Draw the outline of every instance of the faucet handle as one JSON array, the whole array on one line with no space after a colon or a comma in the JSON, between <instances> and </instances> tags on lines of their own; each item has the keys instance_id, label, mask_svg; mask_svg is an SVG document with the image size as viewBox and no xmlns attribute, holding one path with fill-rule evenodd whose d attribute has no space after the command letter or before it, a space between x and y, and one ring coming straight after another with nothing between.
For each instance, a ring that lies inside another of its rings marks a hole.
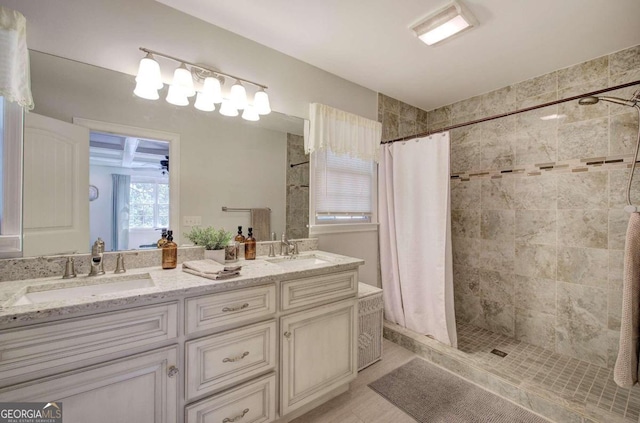
<instances>
[{"instance_id":1,"label":"faucet handle","mask_svg":"<svg viewBox=\"0 0 640 423\"><path fill-rule=\"evenodd\" d=\"M116 263L116 267L114 271L114 274L123 273L127 272L124 263L124 257L122 253L118 253L117 256Z\"/></svg>"},{"instance_id":2,"label":"faucet handle","mask_svg":"<svg viewBox=\"0 0 640 423\"><path fill-rule=\"evenodd\" d=\"M67 257L67 259L65 265L65 270L62 278L65 279L75 278L77 275L75 268L75 266L74 259L71 257Z\"/></svg>"},{"instance_id":3,"label":"faucet handle","mask_svg":"<svg viewBox=\"0 0 640 423\"><path fill-rule=\"evenodd\" d=\"M294 241L290 241L293 245L293 255L298 255L299 253L299 241L297 240L292 240Z\"/></svg>"}]
</instances>

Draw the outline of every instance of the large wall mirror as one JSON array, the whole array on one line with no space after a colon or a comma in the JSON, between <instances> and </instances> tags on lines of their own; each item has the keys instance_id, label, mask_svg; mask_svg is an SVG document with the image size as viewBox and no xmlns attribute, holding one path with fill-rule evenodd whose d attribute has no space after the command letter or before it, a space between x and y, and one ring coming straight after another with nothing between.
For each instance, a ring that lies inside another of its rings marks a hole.
<instances>
[{"instance_id":1,"label":"large wall mirror","mask_svg":"<svg viewBox=\"0 0 640 423\"><path fill-rule=\"evenodd\" d=\"M34 256L88 252L93 241L99 236L105 240L109 251L125 249L152 248L160 233L154 230L169 226L176 232L181 243L187 242L182 235L194 221L235 232L237 226L250 226L250 208L267 208L271 209L270 232L285 233L291 238L308 237L308 160L303 151L303 119L274 112L255 123L196 110L191 106L179 107L166 103L163 98L155 102L133 96L134 76L38 52L31 51L32 90L36 107L25 123L24 256ZM128 202L124 210L118 201L125 197Z\"/></svg>"}]
</instances>

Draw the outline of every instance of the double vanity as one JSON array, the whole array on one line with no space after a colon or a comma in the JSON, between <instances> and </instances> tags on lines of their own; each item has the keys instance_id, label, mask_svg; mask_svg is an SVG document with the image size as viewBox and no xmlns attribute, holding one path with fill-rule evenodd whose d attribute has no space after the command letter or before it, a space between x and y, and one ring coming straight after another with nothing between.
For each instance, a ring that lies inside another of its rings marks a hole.
<instances>
[{"instance_id":1,"label":"double vanity","mask_svg":"<svg viewBox=\"0 0 640 423\"><path fill-rule=\"evenodd\" d=\"M357 372L358 308L358 269L362 260L319 251L308 251L289 258L260 257L252 261L240 261L242 275L232 279L210 280L183 272L180 265L175 270L163 270L158 267L137 268L122 274L109 274L95 277L79 276L73 279L43 278L0 283L0 402L62 401L65 422L187 422L228 423L287 422L346 390Z\"/></svg>"}]
</instances>

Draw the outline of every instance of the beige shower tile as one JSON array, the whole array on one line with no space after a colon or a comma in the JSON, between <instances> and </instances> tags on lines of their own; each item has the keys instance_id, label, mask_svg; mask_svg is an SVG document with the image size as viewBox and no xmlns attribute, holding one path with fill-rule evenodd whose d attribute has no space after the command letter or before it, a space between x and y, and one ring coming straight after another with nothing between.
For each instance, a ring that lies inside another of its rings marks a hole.
<instances>
[{"instance_id":1,"label":"beige shower tile","mask_svg":"<svg viewBox=\"0 0 640 423\"><path fill-rule=\"evenodd\" d=\"M607 251L609 255L608 278L608 285L609 289L613 289L622 290L623 288L624 257L624 250L611 250L611 249Z\"/></svg>"},{"instance_id":2,"label":"beige shower tile","mask_svg":"<svg viewBox=\"0 0 640 423\"><path fill-rule=\"evenodd\" d=\"M481 154L480 167L483 169L503 169L512 168L515 162L516 140L516 118L513 116L503 118L478 124L481 135Z\"/></svg>"},{"instance_id":3,"label":"beige shower tile","mask_svg":"<svg viewBox=\"0 0 640 423\"><path fill-rule=\"evenodd\" d=\"M424 124L426 128L428 124L428 112L422 109L418 108L416 108L416 123L419 124Z\"/></svg>"},{"instance_id":4,"label":"beige shower tile","mask_svg":"<svg viewBox=\"0 0 640 423\"><path fill-rule=\"evenodd\" d=\"M557 206L557 175L553 174L532 177L520 178L515 178L515 199L517 209L530 210L542 209L543 210L554 210Z\"/></svg>"},{"instance_id":5,"label":"beige shower tile","mask_svg":"<svg viewBox=\"0 0 640 423\"><path fill-rule=\"evenodd\" d=\"M479 269L460 265L455 265L453 268L454 292L456 296L465 295L465 296L472 295L479 295L480 291L480 278Z\"/></svg>"},{"instance_id":6,"label":"beige shower tile","mask_svg":"<svg viewBox=\"0 0 640 423\"><path fill-rule=\"evenodd\" d=\"M451 143L451 173L459 173L468 171L479 170L480 160L480 144L479 140L472 140L462 143Z\"/></svg>"},{"instance_id":7,"label":"beige shower tile","mask_svg":"<svg viewBox=\"0 0 640 423\"><path fill-rule=\"evenodd\" d=\"M452 236L460 238L480 238L480 211L476 209L466 209L462 210L451 210L451 230Z\"/></svg>"},{"instance_id":8,"label":"beige shower tile","mask_svg":"<svg viewBox=\"0 0 640 423\"><path fill-rule=\"evenodd\" d=\"M454 119L466 118L467 116L476 114L481 111L482 100L480 95L475 97L472 97L459 102L454 103L450 105L451 117L454 121Z\"/></svg>"},{"instance_id":9,"label":"beige shower tile","mask_svg":"<svg viewBox=\"0 0 640 423\"><path fill-rule=\"evenodd\" d=\"M498 240L502 240L508 242L513 242L514 238L515 214L515 210L483 210L481 217L481 239Z\"/></svg>"},{"instance_id":10,"label":"beige shower tile","mask_svg":"<svg viewBox=\"0 0 640 423\"><path fill-rule=\"evenodd\" d=\"M480 282L480 298L507 305L514 305L514 274L506 274L488 270L479 270Z\"/></svg>"},{"instance_id":11,"label":"beige shower tile","mask_svg":"<svg viewBox=\"0 0 640 423\"><path fill-rule=\"evenodd\" d=\"M608 117L560 125L558 132L558 160L565 160L589 157L607 156L608 152Z\"/></svg>"},{"instance_id":12,"label":"beige shower tile","mask_svg":"<svg viewBox=\"0 0 640 423\"><path fill-rule=\"evenodd\" d=\"M633 70L640 69L640 44L624 50L622 50L609 55L609 66L610 74L614 75Z\"/></svg>"},{"instance_id":13,"label":"beige shower tile","mask_svg":"<svg viewBox=\"0 0 640 423\"><path fill-rule=\"evenodd\" d=\"M569 320L562 319L558 319L556 329L556 351L561 354L565 354L600 366L607 366L608 360L609 339L607 329L602 325L591 325Z\"/></svg>"},{"instance_id":14,"label":"beige shower tile","mask_svg":"<svg viewBox=\"0 0 640 423\"><path fill-rule=\"evenodd\" d=\"M399 119L397 114L385 111L383 115L382 128L382 140L384 141L398 138Z\"/></svg>"},{"instance_id":15,"label":"beige shower tile","mask_svg":"<svg viewBox=\"0 0 640 423\"><path fill-rule=\"evenodd\" d=\"M609 253L606 249L580 248L563 247L558 250L558 265L557 278L562 281L604 288L608 286L608 268Z\"/></svg>"},{"instance_id":16,"label":"beige shower tile","mask_svg":"<svg viewBox=\"0 0 640 423\"><path fill-rule=\"evenodd\" d=\"M555 92L557 89L557 83L558 77L557 72L552 72L515 84L516 96L517 100L519 101L527 98L539 96L546 93Z\"/></svg>"},{"instance_id":17,"label":"beige shower tile","mask_svg":"<svg viewBox=\"0 0 640 423\"><path fill-rule=\"evenodd\" d=\"M615 365L619 349L620 334L619 330L608 330L608 367L612 369ZM636 404L634 408L638 406Z\"/></svg>"},{"instance_id":18,"label":"beige shower tile","mask_svg":"<svg viewBox=\"0 0 640 423\"><path fill-rule=\"evenodd\" d=\"M555 342L555 316L537 311L519 308L515 308L515 338L522 341L548 349L553 349Z\"/></svg>"},{"instance_id":19,"label":"beige shower tile","mask_svg":"<svg viewBox=\"0 0 640 423\"><path fill-rule=\"evenodd\" d=\"M630 169L617 169L609 171L609 207L623 209L627 204L626 196L627 194L627 186ZM632 204L640 204L640 169L636 169L634 173L631 189L631 198Z\"/></svg>"},{"instance_id":20,"label":"beige shower tile","mask_svg":"<svg viewBox=\"0 0 640 423\"><path fill-rule=\"evenodd\" d=\"M611 76L608 85L610 87L621 85L630 82L634 82L640 80L640 68L629 70L629 71ZM608 92L606 95L626 99L630 99L638 88L637 84L632 86ZM609 109L611 115L623 113L627 113L629 109L623 106L611 104Z\"/></svg>"},{"instance_id":21,"label":"beige shower tile","mask_svg":"<svg viewBox=\"0 0 640 423\"><path fill-rule=\"evenodd\" d=\"M412 136L416 134L416 128L415 119L410 119L400 116L399 119L398 132L398 136L401 137Z\"/></svg>"},{"instance_id":22,"label":"beige shower tile","mask_svg":"<svg viewBox=\"0 0 640 423\"><path fill-rule=\"evenodd\" d=\"M453 262L454 266L460 265L470 267L479 267L480 261L480 248L481 244L480 239L475 239L452 237Z\"/></svg>"},{"instance_id":23,"label":"beige shower tile","mask_svg":"<svg viewBox=\"0 0 640 423\"><path fill-rule=\"evenodd\" d=\"M516 241L525 242L532 244L556 244L556 210L516 210L515 221L515 237Z\"/></svg>"},{"instance_id":24,"label":"beige shower tile","mask_svg":"<svg viewBox=\"0 0 640 423\"><path fill-rule=\"evenodd\" d=\"M410 120L415 122L417 118L417 108L406 103L400 101L399 104L399 113L400 117L405 119Z\"/></svg>"},{"instance_id":25,"label":"beige shower tile","mask_svg":"<svg viewBox=\"0 0 640 423\"><path fill-rule=\"evenodd\" d=\"M514 308L512 305L508 305L493 301L481 299L481 303L484 319L485 329L504 335L513 337L515 333L515 327Z\"/></svg>"},{"instance_id":26,"label":"beige shower tile","mask_svg":"<svg viewBox=\"0 0 640 423\"><path fill-rule=\"evenodd\" d=\"M608 206L608 171L588 171L590 172L570 173L559 174L557 178L558 194L558 209L606 209Z\"/></svg>"},{"instance_id":27,"label":"beige shower tile","mask_svg":"<svg viewBox=\"0 0 640 423\"><path fill-rule=\"evenodd\" d=\"M538 245L519 242L516 242L515 249L515 253L514 270L517 275L536 277L548 279L554 279L556 274L556 245Z\"/></svg>"},{"instance_id":28,"label":"beige shower tile","mask_svg":"<svg viewBox=\"0 0 640 423\"><path fill-rule=\"evenodd\" d=\"M447 105L427 112L428 122L430 126L433 124L444 122L449 123L451 119L451 106Z\"/></svg>"},{"instance_id":29,"label":"beige shower tile","mask_svg":"<svg viewBox=\"0 0 640 423\"><path fill-rule=\"evenodd\" d=\"M481 327L485 327L484 314L480 297L473 295L461 295L455 297L455 301L456 319L462 322L472 324Z\"/></svg>"},{"instance_id":30,"label":"beige shower tile","mask_svg":"<svg viewBox=\"0 0 640 423\"><path fill-rule=\"evenodd\" d=\"M558 85L559 89L579 85L594 80L608 77L608 67L609 63L607 55L602 57L598 58L575 65L558 71Z\"/></svg>"},{"instance_id":31,"label":"beige shower tile","mask_svg":"<svg viewBox=\"0 0 640 423\"><path fill-rule=\"evenodd\" d=\"M538 311L546 314L555 315L556 305L556 281L552 279L548 279L524 276L520 275L514 275L515 288L514 295L514 305L518 308Z\"/></svg>"},{"instance_id":32,"label":"beige shower tile","mask_svg":"<svg viewBox=\"0 0 640 423\"><path fill-rule=\"evenodd\" d=\"M481 104L476 113L478 113L483 116L488 116L505 113L510 111L515 110L516 96L516 91L511 85L503 88L486 93L480 96L480 100Z\"/></svg>"},{"instance_id":33,"label":"beige shower tile","mask_svg":"<svg viewBox=\"0 0 640 423\"><path fill-rule=\"evenodd\" d=\"M480 244L480 255L479 266L481 269L492 270L504 273L513 273L514 267L515 248L513 243L507 243L503 241L486 240L482 240Z\"/></svg>"},{"instance_id":34,"label":"beige shower tile","mask_svg":"<svg viewBox=\"0 0 640 423\"><path fill-rule=\"evenodd\" d=\"M459 180L450 180L451 200L451 204L452 210L471 209L478 208L480 204L481 182L480 180L476 179L468 181L463 181Z\"/></svg>"},{"instance_id":35,"label":"beige shower tile","mask_svg":"<svg viewBox=\"0 0 640 423\"><path fill-rule=\"evenodd\" d=\"M400 114L400 102L397 100L391 97L384 95L383 95L382 99L384 112L387 113L392 113L398 115Z\"/></svg>"},{"instance_id":36,"label":"beige shower tile","mask_svg":"<svg viewBox=\"0 0 640 423\"><path fill-rule=\"evenodd\" d=\"M506 178L502 179L486 179L482 180L481 193L482 210L495 210L514 209L515 205L515 178Z\"/></svg>"},{"instance_id":37,"label":"beige shower tile","mask_svg":"<svg viewBox=\"0 0 640 423\"><path fill-rule=\"evenodd\" d=\"M558 245L573 247L607 248L608 242L608 229L607 216L608 214L606 210L558 210Z\"/></svg>"},{"instance_id":38,"label":"beige shower tile","mask_svg":"<svg viewBox=\"0 0 640 423\"><path fill-rule=\"evenodd\" d=\"M629 218L629 214L622 209L617 208L615 209L610 209L608 214L609 236L609 240L608 245L610 249L624 249L625 245L626 234Z\"/></svg>"},{"instance_id":39,"label":"beige shower tile","mask_svg":"<svg viewBox=\"0 0 640 423\"><path fill-rule=\"evenodd\" d=\"M519 165L532 164L544 162L554 162L557 158L557 136L558 120L553 119L549 120L543 120L542 117L557 113L557 107L554 106L522 113L516 116L516 125L517 129L516 144L516 163Z\"/></svg>"},{"instance_id":40,"label":"beige shower tile","mask_svg":"<svg viewBox=\"0 0 640 423\"><path fill-rule=\"evenodd\" d=\"M634 109L628 113L618 114L610 117L609 130L610 135L609 154L614 155L633 154L638 138L638 114Z\"/></svg>"},{"instance_id":41,"label":"beige shower tile","mask_svg":"<svg viewBox=\"0 0 640 423\"><path fill-rule=\"evenodd\" d=\"M620 331L622 308L622 290L616 289L608 289L608 321L607 323L608 329Z\"/></svg>"},{"instance_id":42,"label":"beige shower tile","mask_svg":"<svg viewBox=\"0 0 640 423\"><path fill-rule=\"evenodd\" d=\"M558 320L562 319L580 323L595 327L604 327L607 323L607 314L608 300L607 289L563 282L558 282L557 287L557 314Z\"/></svg>"}]
</instances>

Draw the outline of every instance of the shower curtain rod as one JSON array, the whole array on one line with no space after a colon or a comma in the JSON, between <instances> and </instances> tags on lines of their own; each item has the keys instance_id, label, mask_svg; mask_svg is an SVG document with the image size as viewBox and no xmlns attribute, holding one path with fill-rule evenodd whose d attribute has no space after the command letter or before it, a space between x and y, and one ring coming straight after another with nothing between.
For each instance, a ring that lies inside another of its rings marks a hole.
<instances>
[{"instance_id":1,"label":"shower curtain rod","mask_svg":"<svg viewBox=\"0 0 640 423\"><path fill-rule=\"evenodd\" d=\"M423 132L418 134L402 137L395 139L381 142L381 144L385 144L408 140L423 137L442 132L475 124L510 116L562 103L579 99L584 97L595 96L599 94L640 84L640 79L632 82L627 83L574 96L537 105L514 111L462 123L449 126L432 131Z\"/></svg>"}]
</instances>

